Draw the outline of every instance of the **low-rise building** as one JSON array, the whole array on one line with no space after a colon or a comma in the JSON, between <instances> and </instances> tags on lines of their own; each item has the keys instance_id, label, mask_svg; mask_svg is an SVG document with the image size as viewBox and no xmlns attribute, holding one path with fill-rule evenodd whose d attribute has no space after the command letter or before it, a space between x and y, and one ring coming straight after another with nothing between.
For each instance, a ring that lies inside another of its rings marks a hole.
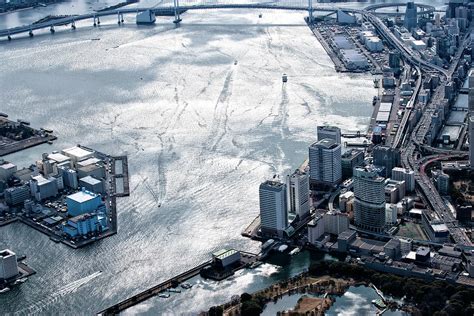
<instances>
[{"instance_id":1,"label":"low-rise building","mask_svg":"<svg viewBox=\"0 0 474 316\"><path fill-rule=\"evenodd\" d=\"M25 200L29 199L31 194L29 185L23 185L23 186L7 188L4 192L5 201L7 205L11 206L15 206L24 203Z\"/></svg>"},{"instance_id":2,"label":"low-rise building","mask_svg":"<svg viewBox=\"0 0 474 316\"><path fill-rule=\"evenodd\" d=\"M103 194L104 192L104 184L102 181L95 178L91 176L87 176L80 179L79 180L79 186L84 188L88 191L95 192L93 193Z\"/></svg>"},{"instance_id":3,"label":"low-rise building","mask_svg":"<svg viewBox=\"0 0 474 316\"><path fill-rule=\"evenodd\" d=\"M8 249L5 249L0 251L0 281L7 279L9 279L18 275L19 273L17 260L16 255L14 252Z\"/></svg>"},{"instance_id":4,"label":"low-rise building","mask_svg":"<svg viewBox=\"0 0 474 316\"><path fill-rule=\"evenodd\" d=\"M107 224L107 220L104 214L96 213L85 213L87 214L82 214L69 219L63 227L63 231L70 237L86 236L87 235L93 233L106 231L108 228Z\"/></svg>"},{"instance_id":5,"label":"low-rise building","mask_svg":"<svg viewBox=\"0 0 474 316\"><path fill-rule=\"evenodd\" d=\"M69 215L74 216L78 216L86 213L90 213L94 212L103 207L103 204L100 195L94 193L86 190L83 190L66 197L66 201Z\"/></svg>"}]
</instances>

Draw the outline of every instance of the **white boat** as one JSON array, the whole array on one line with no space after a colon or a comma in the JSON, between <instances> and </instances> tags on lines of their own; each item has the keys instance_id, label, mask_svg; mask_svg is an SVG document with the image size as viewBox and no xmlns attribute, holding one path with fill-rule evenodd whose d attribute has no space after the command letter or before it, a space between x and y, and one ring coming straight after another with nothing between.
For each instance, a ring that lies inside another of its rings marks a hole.
<instances>
[{"instance_id":1,"label":"white boat","mask_svg":"<svg viewBox=\"0 0 474 316\"><path fill-rule=\"evenodd\" d=\"M275 241L272 239L267 240L264 244L263 243L261 247L262 249L263 250L267 248L272 245Z\"/></svg>"},{"instance_id":2,"label":"white boat","mask_svg":"<svg viewBox=\"0 0 474 316\"><path fill-rule=\"evenodd\" d=\"M170 292L173 293L181 293L181 290L172 288L171 288L167 290Z\"/></svg>"},{"instance_id":3,"label":"white boat","mask_svg":"<svg viewBox=\"0 0 474 316\"><path fill-rule=\"evenodd\" d=\"M168 293L160 293L158 296L162 298L169 298L170 296L170 294Z\"/></svg>"},{"instance_id":4,"label":"white boat","mask_svg":"<svg viewBox=\"0 0 474 316\"><path fill-rule=\"evenodd\" d=\"M300 248L296 248L292 250L289 254L292 256L298 254L301 250Z\"/></svg>"},{"instance_id":5,"label":"white boat","mask_svg":"<svg viewBox=\"0 0 474 316\"><path fill-rule=\"evenodd\" d=\"M0 290L0 295L1 293L5 293L11 290L10 289L9 287L6 287Z\"/></svg>"},{"instance_id":6,"label":"white boat","mask_svg":"<svg viewBox=\"0 0 474 316\"><path fill-rule=\"evenodd\" d=\"M188 283L185 283L181 284L181 287L184 289L189 289L193 286L192 285Z\"/></svg>"},{"instance_id":7,"label":"white boat","mask_svg":"<svg viewBox=\"0 0 474 316\"><path fill-rule=\"evenodd\" d=\"M283 252L287 250L288 249L288 245L284 244L282 245L278 248L278 249L279 252Z\"/></svg>"}]
</instances>

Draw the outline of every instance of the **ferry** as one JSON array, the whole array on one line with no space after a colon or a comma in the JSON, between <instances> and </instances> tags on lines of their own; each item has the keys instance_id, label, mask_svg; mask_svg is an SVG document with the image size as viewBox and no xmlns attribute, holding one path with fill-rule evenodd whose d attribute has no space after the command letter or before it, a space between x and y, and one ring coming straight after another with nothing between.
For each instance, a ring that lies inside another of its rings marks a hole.
<instances>
[{"instance_id":1,"label":"ferry","mask_svg":"<svg viewBox=\"0 0 474 316\"><path fill-rule=\"evenodd\" d=\"M170 294L168 293L160 293L158 296L162 298L169 298L170 296Z\"/></svg>"},{"instance_id":2,"label":"ferry","mask_svg":"<svg viewBox=\"0 0 474 316\"><path fill-rule=\"evenodd\" d=\"M285 83L288 81L287 75L285 74L283 74L282 77L282 82Z\"/></svg>"},{"instance_id":3,"label":"ferry","mask_svg":"<svg viewBox=\"0 0 474 316\"><path fill-rule=\"evenodd\" d=\"M10 289L9 287L6 287L0 290L0 295L1 293L5 293L11 290Z\"/></svg>"}]
</instances>

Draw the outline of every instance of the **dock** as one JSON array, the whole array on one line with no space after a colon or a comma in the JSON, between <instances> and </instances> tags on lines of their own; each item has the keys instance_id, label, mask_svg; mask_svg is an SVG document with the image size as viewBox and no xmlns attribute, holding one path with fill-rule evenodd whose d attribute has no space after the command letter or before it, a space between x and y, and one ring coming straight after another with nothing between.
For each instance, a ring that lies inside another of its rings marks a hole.
<instances>
[{"instance_id":1,"label":"dock","mask_svg":"<svg viewBox=\"0 0 474 316\"><path fill-rule=\"evenodd\" d=\"M28 132L31 136L27 138L23 139L14 139L9 136L7 138L7 134L0 133L0 157L32 147L42 144L54 141L58 138L51 133L48 133L53 131L42 129L35 129L27 125L30 123L20 120L16 122L10 120L4 116L0 116L0 126L5 128L9 132L11 132L10 128L11 129Z\"/></svg>"}]
</instances>

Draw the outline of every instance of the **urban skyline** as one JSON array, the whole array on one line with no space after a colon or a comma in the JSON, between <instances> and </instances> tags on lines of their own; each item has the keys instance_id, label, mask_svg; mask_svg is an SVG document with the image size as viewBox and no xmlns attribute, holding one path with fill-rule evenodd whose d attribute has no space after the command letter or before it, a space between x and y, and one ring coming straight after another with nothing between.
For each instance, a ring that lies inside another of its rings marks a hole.
<instances>
[{"instance_id":1,"label":"urban skyline","mask_svg":"<svg viewBox=\"0 0 474 316\"><path fill-rule=\"evenodd\" d=\"M100 9L82 8L71 16L67 10L32 23L27 17L54 8L67 8L67 3L35 5L19 22L0 17L0 32L1 58L9 63L0 67L10 80L4 82L7 109L0 112L0 249L0 287L1 313L142 314L256 315L277 313L272 301L285 305L280 308L302 312L301 307L280 299L306 290L321 298L313 299L295 294L311 310L336 314L345 309L357 314L381 312L388 309L395 313L468 313L474 307L463 297L472 292L474 272L472 224L474 155L472 151L473 127L473 4L451 0L443 10L429 2L347 4L284 0L274 4L169 2L154 6L149 3L104 3ZM20 62L21 56L35 55L34 64ZM343 298L358 293L358 302L351 305ZM17 16L16 7L8 6L6 17ZM428 292L437 294L440 299L427 299ZM22 301L16 299L18 291L24 292ZM28 91L17 85L27 81ZM74 267L66 272L58 266Z\"/></svg>"}]
</instances>

